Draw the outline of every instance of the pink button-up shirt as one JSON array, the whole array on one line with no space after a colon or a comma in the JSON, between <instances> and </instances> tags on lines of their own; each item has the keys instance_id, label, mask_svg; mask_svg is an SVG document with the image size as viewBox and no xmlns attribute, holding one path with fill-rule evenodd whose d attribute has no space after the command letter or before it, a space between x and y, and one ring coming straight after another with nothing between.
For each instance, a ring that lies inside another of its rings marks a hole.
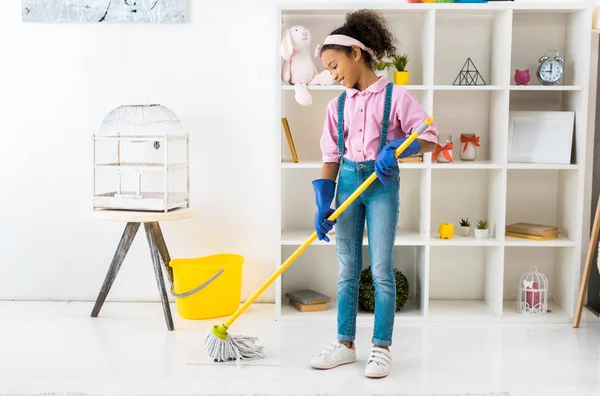
<instances>
[{"instance_id":1,"label":"pink button-up shirt","mask_svg":"<svg viewBox=\"0 0 600 396\"><path fill-rule=\"evenodd\" d=\"M380 139L382 130L382 121L384 110L386 85L389 81L384 77L380 77L378 81L371 85L363 92L353 88L346 90L346 97L344 111L344 157L356 162L375 160L379 152ZM413 94L403 86L394 85L392 95L387 142L410 135L419 125L429 117ZM337 120L339 95L329 102L322 136L320 144L323 162L339 162ZM434 122L427 130L420 134L419 139L437 143L439 136Z\"/></svg>"}]
</instances>

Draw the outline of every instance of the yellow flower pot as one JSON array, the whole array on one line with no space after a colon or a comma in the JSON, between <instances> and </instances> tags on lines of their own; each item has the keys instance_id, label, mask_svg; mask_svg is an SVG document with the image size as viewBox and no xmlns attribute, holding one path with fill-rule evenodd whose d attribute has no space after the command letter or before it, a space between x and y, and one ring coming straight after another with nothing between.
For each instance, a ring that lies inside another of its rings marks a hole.
<instances>
[{"instance_id":1,"label":"yellow flower pot","mask_svg":"<svg viewBox=\"0 0 600 396\"><path fill-rule=\"evenodd\" d=\"M395 71L394 74L394 83L397 85L407 85L408 83L409 77L409 73L408 71L404 71L398 72L400 71Z\"/></svg>"}]
</instances>

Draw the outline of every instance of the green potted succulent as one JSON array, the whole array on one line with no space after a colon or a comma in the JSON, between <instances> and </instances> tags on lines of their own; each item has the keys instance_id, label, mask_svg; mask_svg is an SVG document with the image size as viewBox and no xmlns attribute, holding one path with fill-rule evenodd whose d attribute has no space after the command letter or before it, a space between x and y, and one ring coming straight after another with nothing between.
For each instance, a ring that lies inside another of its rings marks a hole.
<instances>
[{"instance_id":1,"label":"green potted succulent","mask_svg":"<svg viewBox=\"0 0 600 396\"><path fill-rule=\"evenodd\" d=\"M483 219L478 221L475 230L474 228L475 236L478 239L485 239L489 237L488 221L487 219Z\"/></svg>"},{"instance_id":2,"label":"green potted succulent","mask_svg":"<svg viewBox=\"0 0 600 396\"><path fill-rule=\"evenodd\" d=\"M379 77L383 76L387 78L388 71L387 69L392 65L390 62L382 60L377 60L374 64L374 68L375 74Z\"/></svg>"},{"instance_id":3,"label":"green potted succulent","mask_svg":"<svg viewBox=\"0 0 600 396\"><path fill-rule=\"evenodd\" d=\"M359 296L358 298L359 308L364 311L372 313L375 311L375 289L373 279L371 272L371 267L365 268L367 269L362 270L359 282ZM405 275L397 269L394 270L396 289L396 304L395 311L399 312L405 304L408 298L409 292L409 282Z\"/></svg>"},{"instance_id":4,"label":"green potted succulent","mask_svg":"<svg viewBox=\"0 0 600 396\"><path fill-rule=\"evenodd\" d=\"M395 55L392 59L392 64L396 70L394 73L394 83L397 85L407 85L409 78L409 72L405 69L408 62L408 54L403 54L401 55Z\"/></svg>"},{"instance_id":5,"label":"green potted succulent","mask_svg":"<svg viewBox=\"0 0 600 396\"><path fill-rule=\"evenodd\" d=\"M470 234L470 228L471 224L468 218L461 218L460 222L460 226L459 235L464 236L469 236Z\"/></svg>"}]
</instances>

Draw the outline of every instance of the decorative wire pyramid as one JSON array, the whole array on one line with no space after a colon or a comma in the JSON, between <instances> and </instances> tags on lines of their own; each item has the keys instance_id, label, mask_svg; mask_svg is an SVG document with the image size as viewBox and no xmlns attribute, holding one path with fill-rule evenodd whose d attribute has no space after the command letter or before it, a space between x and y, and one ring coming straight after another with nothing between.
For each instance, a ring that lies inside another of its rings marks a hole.
<instances>
[{"instance_id":1,"label":"decorative wire pyramid","mask_svg":"<svg viewBox=\"0 0 600 396\"><path fill-rule=\"evenodd\" d=\"M461 70L459 74L454 81L452 85L487 85L485 81L474 64L470 57L468 58Z\"/></svg>"}]
</instances>

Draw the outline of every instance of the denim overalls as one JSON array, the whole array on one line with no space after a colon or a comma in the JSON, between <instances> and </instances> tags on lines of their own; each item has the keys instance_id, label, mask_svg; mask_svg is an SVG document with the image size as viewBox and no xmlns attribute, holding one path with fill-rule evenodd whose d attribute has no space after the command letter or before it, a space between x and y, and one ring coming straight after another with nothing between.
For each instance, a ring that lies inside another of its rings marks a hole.
<instances>
[{"instance_id":1,"label":"denim overalls","mask_svg":"<svg viewBox=\"0 0 600 396\"><path fill-rule=\"evenodd\" d=\"M399 210L399 169L395 168L394 174L388 177L387 187L377 179L339 216L335 227L336 239L336 249L340 268L337 286L338 322L338 340L354 342L356 333L356 318L358 307L359 280L362 269L362 250L365 219L367 223L370 259L375 289L375 306L374 331L372 343L379 346L391 346L395 314L396 294L393 253ZM340 166L335 204L339 207L374 171L374 161L356 162L340 157ZM386 146L393 82L387 85L379 151ZM344 149L343 113L345 98L345 92L339 97L338 114L338 153L342 156Z\"/></svg>"}]
</instances>

